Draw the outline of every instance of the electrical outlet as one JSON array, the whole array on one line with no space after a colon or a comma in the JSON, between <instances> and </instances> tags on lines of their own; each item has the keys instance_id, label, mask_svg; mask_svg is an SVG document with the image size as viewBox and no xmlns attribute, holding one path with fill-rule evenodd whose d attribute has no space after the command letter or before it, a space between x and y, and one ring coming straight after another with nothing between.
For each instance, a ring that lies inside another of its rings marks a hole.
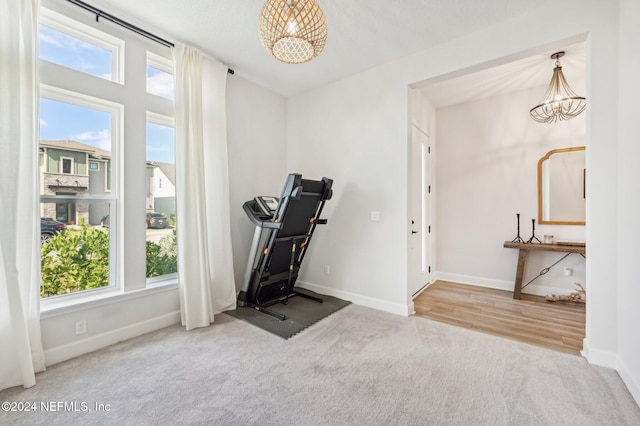
<instances>
[{"instance_id":1,"label":"electrical outlet","mask_svg":"<svg viewBox=\"0 0 640 426\"><path fill-rule=\"evenodd\" d=\"M86 333L87 329L87 325L86 320L80 320L75 323L75 334L78 335L85 333Z\"/></svg>"},{"instance_id":2,"label":"electrical outlet","mask_svg":"<svg viewBox=\"0 0 640 426\"><path fill-rule=\"evenodd\" d=\"M325 265L325 273L328 275L330 275L330 267L329 265Z\"/></svg>"}]
</instances>

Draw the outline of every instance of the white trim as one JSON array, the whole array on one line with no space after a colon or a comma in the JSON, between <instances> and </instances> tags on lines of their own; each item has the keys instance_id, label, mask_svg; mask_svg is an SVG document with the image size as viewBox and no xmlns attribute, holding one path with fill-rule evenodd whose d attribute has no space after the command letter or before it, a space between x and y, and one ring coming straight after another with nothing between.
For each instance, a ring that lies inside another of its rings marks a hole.
<instances>
[{"instance_id":1,"label":"white trim","mask_svg":"<svg viewBox=\"0 0 640 426\"><path fill-rule=\"evenodd\" d=\"M104 181L104 192L107 193L112 193L112 191L110 187L109 186L110 182L109 179L110 169L111 171L111 184L113 187L113 170L110 166L114 163L113 162L110 158L110 160L102 160L104 167L104 175L103 173Z\"/></svg>"},{"instance_id":2,"label":"white trim","mask_svg":"<svg viewBox=\"0 0 640 426\"><path fill-rule=\"evenodd\" d=\"M67 202L74 203L97 202L106 203L113 202L113 199L108 196L102 195L83 196L71 195L41 195L40 198L41 203L46 203Z\"/></svg>"},{"instance_id":3,"label":"white trim","mask_svg":"<svg viewBox=\"0 0 640 426\"><path fill-rule=\"evenodd\" d=\"M175 83L174 68L172 59L161 56L151 51L147 50L146 88L147 93L154 96L158 96L173 102L175 95ZM149 89L149 84L150 80L149 75L149 68L153 68L155 70L168 75L172 77L172 87L173 91L171 95L151 92Z\"/></svg>"},{"instance_id":4,"label":"white trim","mask_svg":"<svg viewBox=\"0 0 640 426\"><path fill-rule=\"evenodd\" d=\"M161 126L168 127L174 129L175 127L175 121L174 117L167 116L165 115L150 111L146 111L146 119L147 123L153 124Z\"/></svg>"},{"instance_id":5,"label":"white trim","mask_svg":"<svg viewBox=\"0 0 640 426\"><path fill-rule=\"evenodd\" d=\"M119 120L124 108L122 104L82 93L53 86L41 82L40 89L40 97L89 109L96 110L110 114L112 117L112 139L120 135L115 132L113 122ZM114 155L112 146L111 153L112 159Z\"/></svg>"},{"instance_id":6,"label":"white trim","mask_svg":"<svg viewBox=\"0 0 640 426\"><path fill-rule=\"evenodd\" d=\"M463 284L479 286L504 290L513 291L514 287L514 281L497 280L459 274L454 274L443 272L436 272L434 281L439 280L444 281L448 281Z\"/></svg>"},{"instance_id":7,"label":"white trim","mask_svg":"<svg viewBox=\"0 0 640 426\"><path fill-rule=\"evenodd\" d=\"M111 73L111 79L107 79L120 84L124 84L124 68L125 42L121 39L65 16L44 7L40 7L40 24L62 33L100 48L110 51L112 56ZM80 69L72 68L77 71L87 73ZM99 78L102 78L93 74L86 73Z\"/></svg>"},{"instance_id":8,"label":"white trim","mask_svg":"<svg viewBox=\"0 0 640 426\"><path fill-rule=\"evenodd\" d=\"M109 284L105 286L93 289L81 290L69 293L62 294L45 297L40 299L41 317L48 318L49 316L45 314L56 309L74 305L77 304L81 305L83 302L90 301L121 294L119 288L114 285L112 280L110 280ZM111 275L111 265L109 265L109 270Z\"/></svg>"},{"instance_id":9,"label":"white trim","mask_svg":"<svg viewBox=\"0 0 640 426\"><path fill-rule=\"evenodd\" d=\"M617 370L619 363L619 359L617 353L595 349L591 348L589 342L586 337L583 341L583 349L580 354L585 357L588 361L591 364L616 370Z\"/></svg>"},{"instance_id":10,"label":"white trim","mask_svg":"<svg viewBox=\"0 0 640 426\"><path fill-rule=\"evenodd\" d=\"M54 299L47 298L41 300L41 319L48 319L101 306L105 306L115 304L169 291L176 291L178 287L177 279L168 280L162 284L158 283L156 285L134 291L124 292L111 288L107 291L99 292L99 290L86 292L80 292L69 295L62 295L63 297L54 296ZM70 297L77 294L80 297Z\"/></svg>"},{"instance_id":11,"label":"white trim","mask_svg":"<svg viewBox=\"0 0 640 426\"><path fill-rule=\"evenodd\" d=\"M415 304L413 300L411 300L408 305L408 309L409 315L414 315L416 314L415 309Z\"/></svg>"},{"instance_id":12,"label":"white trim","mask_svg":"<svg viewBox=\"0 0 640 426\"><path fill-rule=\"evenodd\" d=\"M173 61L170 59L161 56L155 52L147 51L147 66L152 67L159 70L167 73L173 76L174 72L173 65Z\"/></svg>"},{"instance_id":13,"label":"white trim","mask_svg":"<svg viewBox=\"0 0 640 426\"><path fill-rule=\"evenodd\" d=\"M71 157L61 156L59 158L60 162L59 163L59 174L70 175L75 175L74 171L74 167L75 163L74 158ZM64 170L64 160L69 160L70 162L70 172L65 174Z\"/></svg>"},{"instance_id":14,"label":"white trim","mask_svg":"<svg viewBox=\"0 0 640 426\"><path fill-rule=\"evenodd\" d=\"M354 293L344 291L318 285L302 281L297 281L298 286L318 293L340 298L351 302L355 304L394 314L408 317L414 312L412 304L405 304L395 303Z\"/></svg>"},{"instance_id":15,"label":"white trim","mask_svg":"<svg viewBox=\"0 0 640 426\"><path fill-rule=\"evenodd\" d=\"M113 161L118 155L124 135L124 108L123 104L57 87L41 83L40 88L40 97L80 107L103 112L109 114L111 118L111 177L112 187L119 188L120 180L116 178L119 174L121 161ZM127 289L123 277L124 254L122 248L118 243L118 222L114 210L118 205L119 191L106 190L106 181L108 173L105 167L105 192L109 192L109 196L101 196L83 197L82 201L94 199L99 200L105 199L110 205L110 213L111 217L110 226L109 251L109 285L104 288L105 292L121 289ZM88 296L75 296L83 292L76 292L66 295L60 295L55 298L68 298L69 302L79 303ZM40 197L41 202L51 199L51 202L59 202L65 196ZM43 307L50 303L43 299ZM94 293L87 297L94 297Z\"/></svg>"},{"instance_id":16,"label":"white trim","mask_svg":"<svg viewBox=\"0 0 640 426\"><path fill-rule=\"evenodd\" d=\"M640 383L636 380L627 367L621 360L619 360L618 373L636 402L640 407Z\"/></svg>"},{"instance_id":17,"label":"white trim","mask_svg":"<svg viewBox=\"0 0 640 426\"><path fill-rule=\"evenodd\" d=\"M514 292L514 281L509 281L492 279L456 274L437 272L435 281L436 280L448 281L463 284L490 288ZM563 288L547 286L535 286L536 293L527 293L526 289L522 292L526 294L544 295L555 294L567 294L567 288Z\"/></svg>"},{"instance_id":18,"label":"white trim","mask_svg":"<svg viewBox=\"0 0 640 426\"><path fill-rule=\"evenodd\" d=\"M101 162L99 161L89 160L88 162L89 164L88 171L94 172L98 172L101 170L100 165ZM91 168L91 164L96 164L98 167L95 169Z\"/></svg>"},{"instance_id":19,"label":"white trim","mask_svg":"<svg viewBox=\"0 0 640 426\"><path fill-rule=\"evenodd\" d=\"M637 404L640 405L640 384L630 371L625 363L621 359L617 353L595 349L591 348L588 339L583 339L583 350L581 351L581 355L586 358L589 363L590 364L611 369L617 372L632 396Z\"/></svg>"},{"instance_id":20,"label":"white trim","mask_svg":"<svg viewBox=\"0 0 640 426\"><path fill-rule=\"evenodd\" d=\"M45 350L46 365L50 366L84 354L89 353L132 338L173 325L180 324L181 320L181 316L180 311L176 311L167 314L106 332L101 334Z\"/></svg>"},{"instance_id":21,"label":"white trim","mask_svg":"<svg viewBox=\"0 0 640 426\"><path fill-rule=\"evenodd\" d=\"M162 287L169 285L174 285L177 289L178 283L178 273L174 272L160 276L150 277L146 278L147 289L151 288L155 288Z\"/></svg>"}]
</instances>

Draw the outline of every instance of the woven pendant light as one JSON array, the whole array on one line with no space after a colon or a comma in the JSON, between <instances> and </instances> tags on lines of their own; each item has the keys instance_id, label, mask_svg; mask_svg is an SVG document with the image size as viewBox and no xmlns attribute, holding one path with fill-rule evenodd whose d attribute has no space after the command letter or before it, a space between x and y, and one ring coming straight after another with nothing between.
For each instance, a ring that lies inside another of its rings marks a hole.
<instances>
[{"instance_id":1,"label":"woven pendant light","mask_svg":"<svg viewBox=\"0 0 640 426\"><path fill-rule=\"evenodd\" d=\"M267 0L261 11L258 22L260 39L263 45L271 55L282 62L294 64L307 62L317 56L323 49L326 43L327 35L327 28L324 15L322 11L314 0Z\"/></svg>"}]
</instances>

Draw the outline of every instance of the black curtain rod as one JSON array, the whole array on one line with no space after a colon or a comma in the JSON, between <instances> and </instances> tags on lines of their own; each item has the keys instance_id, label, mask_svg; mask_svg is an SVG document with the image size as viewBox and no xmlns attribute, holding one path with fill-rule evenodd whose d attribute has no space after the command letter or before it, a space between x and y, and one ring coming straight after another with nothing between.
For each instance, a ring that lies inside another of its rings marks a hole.
<instances>
[{"instance_id":1,"label":"black curtain rod","mask_svg":"<svg viewBox=\"0 0 640 426\"><path fill-rule=\"evenodd\" d=\"M101 17L120 26L154 41L167 47L175 47L174 43L157 36L123 20L103 11L80 0L66 0L71 3L96 15L96 22L98 22ZM228 73L233 75L236 72L232 69L228 67Z\"/></svg>"}]
</instances>

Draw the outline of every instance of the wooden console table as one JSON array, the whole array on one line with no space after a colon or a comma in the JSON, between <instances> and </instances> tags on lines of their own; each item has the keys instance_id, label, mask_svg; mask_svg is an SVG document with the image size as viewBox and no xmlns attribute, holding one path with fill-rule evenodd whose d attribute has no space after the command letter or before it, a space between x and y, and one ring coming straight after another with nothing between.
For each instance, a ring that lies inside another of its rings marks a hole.
<instances>
[{"instance_id":1,"label":"wooden console table","mask_svg":"<svg viewBox=\"0 0 640 426\"><path fill-rule=\"evenodd\" d=\"M566 245L552 244L530 243L522 243L505 241L504 246L506 248L510 248L519 249L516 274L514 286L513 299L520 299L521 297L522 284L525 266L525 261L529 252L537 250L546 251L570 253L576 253L584 255L586 252L586 247L583 245Z\"/></svg>"}]
</instances>

